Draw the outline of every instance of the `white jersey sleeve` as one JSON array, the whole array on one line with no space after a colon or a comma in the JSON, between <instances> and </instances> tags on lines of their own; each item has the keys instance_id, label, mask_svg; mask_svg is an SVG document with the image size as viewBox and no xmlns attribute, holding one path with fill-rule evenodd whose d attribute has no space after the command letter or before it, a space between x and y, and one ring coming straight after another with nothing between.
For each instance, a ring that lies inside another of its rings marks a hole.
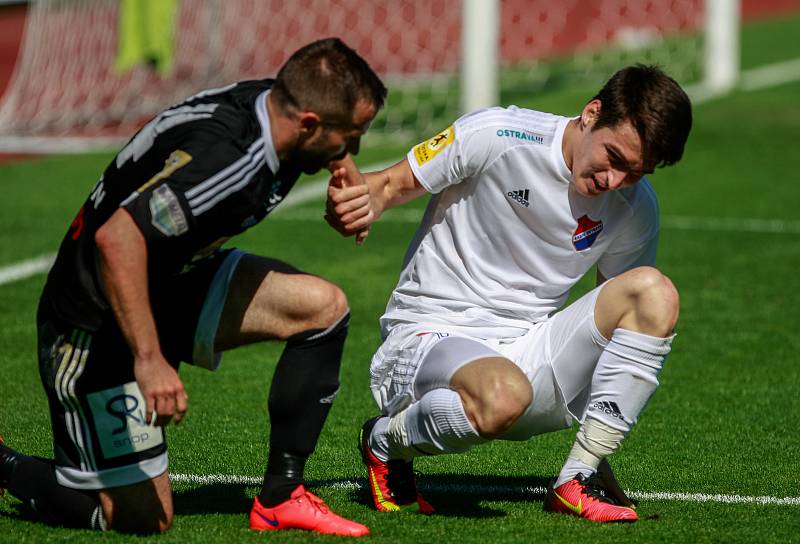
<instances>
[{"instance_id":1,"label":"white jersey sleeve","mask_svg":"<svg viewBox=\"0 0 800 544\"><path fill-rule=\"evenodd\" d=\"M655 266L659 231L659 209L656 194L648 180L644 178L633 186L619 191L632 209L632 215L608 249L597 262L599 272L606 278L611 278L638 266Z\"/></svg>"},{"instance_id":2,"label":"white jersey sleeve","mask_svg":"<svg viewBox=\"0 0 800 544\"><path fill-rule=\"evenodd\" d=\"M476 177L484 171L503 150L504 142L496 138L489 138L481 132L489 129L480 123L474 122L476 118L482 120L494 110L502 112L503 108L493 108L486 110L480 110L464 116L442 132L415 146L408 152L407 159L417 180L429 192L435 194L468 178Z\"/></svg>"}]
</instances>

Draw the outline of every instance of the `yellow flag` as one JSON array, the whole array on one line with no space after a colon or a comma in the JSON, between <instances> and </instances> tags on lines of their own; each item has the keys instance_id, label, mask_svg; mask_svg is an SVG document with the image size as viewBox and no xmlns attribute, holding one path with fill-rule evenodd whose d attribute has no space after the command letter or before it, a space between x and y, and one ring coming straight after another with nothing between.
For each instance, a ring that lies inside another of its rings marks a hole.
<instances>
[{"instance_id":1,"label":"yellow flag","mask_svg":"<svg viewBox=\"0 0 800 544\"><path fill-rule=\"evenodd\" d=\"M171 73L174 59L175 24L178 4L178 0L120 0L118 24L118 48L115 69L120 76L138 64L147 64L153 66L163 78Z\"/></svg>"}]
</instances>

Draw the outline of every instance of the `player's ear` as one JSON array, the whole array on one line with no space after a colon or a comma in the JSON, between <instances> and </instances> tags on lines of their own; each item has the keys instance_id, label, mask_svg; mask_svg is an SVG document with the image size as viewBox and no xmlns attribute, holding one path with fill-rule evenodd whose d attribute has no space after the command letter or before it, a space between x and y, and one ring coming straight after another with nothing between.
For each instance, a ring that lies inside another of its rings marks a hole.
<instances>
[{"instance_id":1,"label":"player's ear","mask_svg":"<svg viewBox=\"0 0 800 544\"><path fill-rule=\"evenodd\" d=\"M304 111L298 115L301 133L309 135L314 133L321 124L321 119L319 115L312 111Z\"/></svg>"},{"instance_id":2,"label":"player's ear","mask_svg":"<svg viewBox=\"0 0 800 544\"><path fill-rule=\"evenodd\" d=\"M581 115L581 128L591 128L599 117L602 105L601 101L597 99L593 99L585 105Z\"/></svg>"}]
</instances>

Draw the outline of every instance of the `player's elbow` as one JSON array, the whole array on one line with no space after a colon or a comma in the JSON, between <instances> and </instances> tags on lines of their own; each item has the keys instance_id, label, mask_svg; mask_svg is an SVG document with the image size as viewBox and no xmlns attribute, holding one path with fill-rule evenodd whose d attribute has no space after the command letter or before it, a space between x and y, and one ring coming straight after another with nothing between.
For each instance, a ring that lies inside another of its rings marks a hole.
<instances>
[{"instance_id":1,"label":"player's elbow","mask_svg":"<svg viewBox=\"0 0 800 544\"><path fill-rule=\"evenodd\" d=\"M102 225L96 231L94 237L94 242L101 253L106 254L111 253L121 246L126 240L135 236L141 237L132 220L126 211L118 210Z\"/></svg>"},{"instance_id":2,"label":"player's elbow","mask_svg":"<svg viewBox=\"0 0 800 544\"><path fill-rule=\"evenodd\" d=\"M97 247L102 253L107 251L113 242L113 236L111 235L110 228L108 228L108 222L97 229L94 235L94 242Z\"/></svg>"}]
</instances>

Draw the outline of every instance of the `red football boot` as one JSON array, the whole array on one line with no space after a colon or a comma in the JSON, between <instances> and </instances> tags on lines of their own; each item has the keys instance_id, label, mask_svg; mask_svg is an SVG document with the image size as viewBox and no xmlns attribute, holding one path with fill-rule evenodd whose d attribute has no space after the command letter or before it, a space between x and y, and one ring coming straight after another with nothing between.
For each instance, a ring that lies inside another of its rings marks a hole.
<instances>
[{"instance_id":1,"label":"red football boot","mask_svg":"<svg viewBox=\"0 0 800 544\"><path fill-rule=\"evenodd\" d=\"M290 499L272 508L263 507L256 496L250 515L250 529L261 531L292 529L301 529L323 534L358 537L369 534L369 529L364 525L345 519L331 511L322 499L307 491L301 484L292 493Z\"/></svg>"},{"instance_id":2,"label":"red football boot","mask_svg":"<svg viewBox=\"0 0 800 544\"><path fill-rule=\"evenodd\" d=\"M591 521L602 522L633 522L638 520L638 515L632 508L618 505L615 500L608 496L599 479L593 475L588 478L579 473L575 478L554 489L551 485L544 502L544 510L578 516Z\"/></svg>"},{"instance_id":3,"label":"red football boot","mask_svg":"<svg viewBox=\"0 0 800 544\"><path fill-rule=\"evenodd\" d=\"M368 439L375 424L379 417L375 417L367 421L362 427L359 438L359 449L367 469L369 486L371 491L375 508L380 512L414 511L427 515L433 514L435 510L418 492L412 463L401 460L391 460L384 462L378 459L373 453L368 444Z\"/></svg>"}]
</instances>

